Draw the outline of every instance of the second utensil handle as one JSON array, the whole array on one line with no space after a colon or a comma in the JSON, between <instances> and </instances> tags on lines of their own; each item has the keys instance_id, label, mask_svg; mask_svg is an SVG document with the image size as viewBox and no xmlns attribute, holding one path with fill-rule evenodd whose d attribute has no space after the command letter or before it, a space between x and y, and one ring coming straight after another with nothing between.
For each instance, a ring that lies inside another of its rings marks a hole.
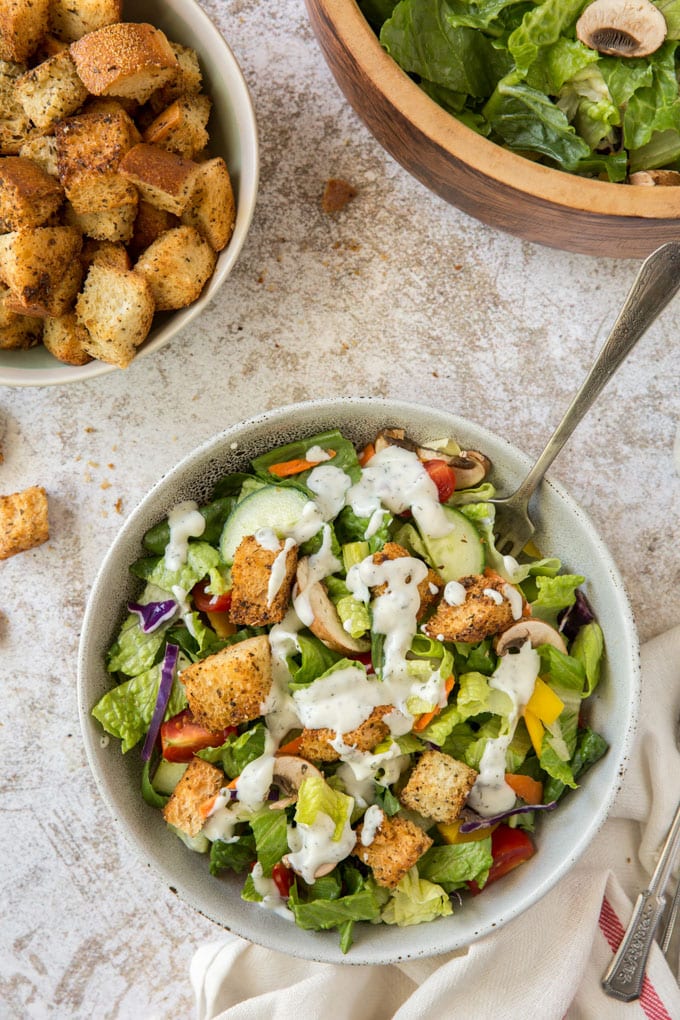
<instances>
[{"instance_id":1,"label":"second utensil handle","mask_svg":"<svg viewBox=\"0 0 680 1020\"><path fill-rule=\"evenodd\" d=\"M607 994L626 1002L640 998L648 956L665 903L665 898L646 890L638 896L630 923L620 946L602 980L602 985Z\"/></svg>"}]
</instances>

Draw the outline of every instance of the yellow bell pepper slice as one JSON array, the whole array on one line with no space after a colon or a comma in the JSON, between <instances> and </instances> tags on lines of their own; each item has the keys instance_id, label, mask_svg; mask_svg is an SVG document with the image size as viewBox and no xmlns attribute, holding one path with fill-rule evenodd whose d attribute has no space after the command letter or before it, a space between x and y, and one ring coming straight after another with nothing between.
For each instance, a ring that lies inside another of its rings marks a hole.
<instances>
[{"instance_id":1,"label":"yellow bell pepper slice","mask_svg":"<svg viewBox=\"0 0 680 1020\"><path fill-rule=\"evenodd\" d=\"M459 819L451 823L440 823L436 826L438 830L447 844L457 844L478 841L485 838L493 832L498 823L490 826L479 829L469 833L460 833L460 826L463 820Z\"/></svg>"},{"instance_id":2,"label":"yellow bell pepper slice","mask_svg":"<svg viewBox=\"0 0 680 1020\"><path fill-rule=\"evenodd\" d=\"M540 756L543 738L545 730L543 725L539 718L526 706L523 713L526 726L533 746L536 752L537 756Z\"/></svg>"},{"instance_id":3,"label":"yellow bell pepper slice","mask_svg":"<svg viewBox=\"0 0 680 1020\"><path fill-rule=\"evenodd\" d=\"M542 679L537 677L532 695L525 708L540 720L544 724L549 726L554 723L564 709L564 703Z\"/></svg>"}]
</instances>

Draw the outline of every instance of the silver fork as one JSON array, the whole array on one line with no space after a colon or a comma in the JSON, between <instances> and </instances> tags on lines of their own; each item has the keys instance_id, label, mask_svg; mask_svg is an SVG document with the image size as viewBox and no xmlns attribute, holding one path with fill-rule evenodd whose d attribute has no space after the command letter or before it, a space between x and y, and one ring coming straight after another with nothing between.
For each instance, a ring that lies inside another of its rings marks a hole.
<instances>
[{"instance_id":1,"label":"silver fork","mask_svg":"<svg viewBox=\"0 0 680 1020\"><path fill-rule=\"evenodd\" d=\"M516 491L509 496L490 499L496 508L495 526L497 550L503 555L517 556L536 530L528 512L530 499L553 461L606 384L642 336L672 298L680 286L680 242L670 242L655 250L643 263L617 319L587 376L542 453Z\"/></svg>"}]
</instances>

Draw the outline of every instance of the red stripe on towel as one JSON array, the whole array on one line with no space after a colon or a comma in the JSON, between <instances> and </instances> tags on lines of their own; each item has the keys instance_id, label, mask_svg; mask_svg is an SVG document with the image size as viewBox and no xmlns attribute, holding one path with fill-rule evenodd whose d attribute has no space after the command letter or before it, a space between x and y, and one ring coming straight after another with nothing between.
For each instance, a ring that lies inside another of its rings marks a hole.
<instances>
[{"instance_id":1,"label":"red stripe on towel","mask_svg":"<svg viewBox=\"0 0 680 1020\"><path fill-rule=\"evenodd\" d=\"M604 897L599 918L599 926L613 953L616 952L623 938L625 931L624 927L617 916L607 898ZM639 1001L645 1015L651 1020L673 1020L647 976L645 976Z\"/></svg>"}]
</instances>

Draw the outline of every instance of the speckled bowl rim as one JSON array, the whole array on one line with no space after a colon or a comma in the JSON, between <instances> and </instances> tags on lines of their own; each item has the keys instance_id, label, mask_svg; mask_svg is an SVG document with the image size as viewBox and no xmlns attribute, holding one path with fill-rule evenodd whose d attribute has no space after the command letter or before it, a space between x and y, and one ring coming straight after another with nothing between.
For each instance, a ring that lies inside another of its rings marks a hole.
<instances>
[{"instance_id":1,"label":"speckled bowl rim","mask_svg":"<svg viewBox=\"0 0 680 1020\"><path fill-rule=\"evenodd\" d=\"M159 813L147 807L138 792L141 767L138 748L122 757L117 741L103 742L101 729L91 715L91 708L110 685L102 657L122 618L124 601L135 591L126 568L140 552L141 537L178 499L207 497L214 480L246 458L290 437L337 426L362 441L381 425L402 424L419 440L451 434L466 446L484 449L512 488L524 475L531 461L503 439L459 416L413 403L379 398L356 397L306 402L265 412L224 430L184 457L156 483L127 519L99 569L86 607L78 658L78 705L87 756L99 792L126 839L162 882L217 925L265 947L302 958L333 963L382 964L437 955L462 948L518 917L549 891L582 856L605 821L615 799L632 750L640 696L639 646L630 604L616 565L587 515L557 482L546 480L539 495L536 516L539 541L557 529L564 548L554 543L549 551L562 554L567 570L587 561L588 592L605 631L609 656L606 672L595 699L593 723L611 742L608 754L589 772L577 794L567 797L538 834L539 851L529 864L511 873L488 894L466 900L453 916L415 927L356 925L356 942L346 957L340 952L336 933L304 932L270 912L240 899L241 877L222 881L209 875L206 858L190 853L166 828ZM580 540L565 557L564 536L571 531Z\"/></svg>"},{"instance_id":2,"label":"speckled bowl rim","mask_svg":"<svg viewBox=\"0 0 680 1020\"><path fill-rule=\"evenodd\" d=\"M259 140L255 111L245 78L231 48L216 26L196 0L134 0L127 0L123 16L134 21L149 21L165 30L172 41L191 46L197 50L209 95L217 100L217 89L224 90L214 107L212 118L221 113L229 117L228 125L221 124L215 131L212 119L209 125L213 134L209 148L213 155L223 155L229 167L236 199L236 218L233 233L228 245L218 256L215 271L198 299L185 308L174 312L157 313L150 335L134 356L136 361L161 349L179 332L200 315L214 298L231 272L244 246L255 211L259 181ZM45 387L88 381L122 369L95 359L83 366L73 366L60 362L39 346L26 351L0 351L0 385L16 387ZM181 32L171 30L176 21L183 24ZM22 363L13 366L12 359ZM39 367L29 367L33 361ZM6 357L9 364L2 364Z\"/></svg>"}]
</instances>

